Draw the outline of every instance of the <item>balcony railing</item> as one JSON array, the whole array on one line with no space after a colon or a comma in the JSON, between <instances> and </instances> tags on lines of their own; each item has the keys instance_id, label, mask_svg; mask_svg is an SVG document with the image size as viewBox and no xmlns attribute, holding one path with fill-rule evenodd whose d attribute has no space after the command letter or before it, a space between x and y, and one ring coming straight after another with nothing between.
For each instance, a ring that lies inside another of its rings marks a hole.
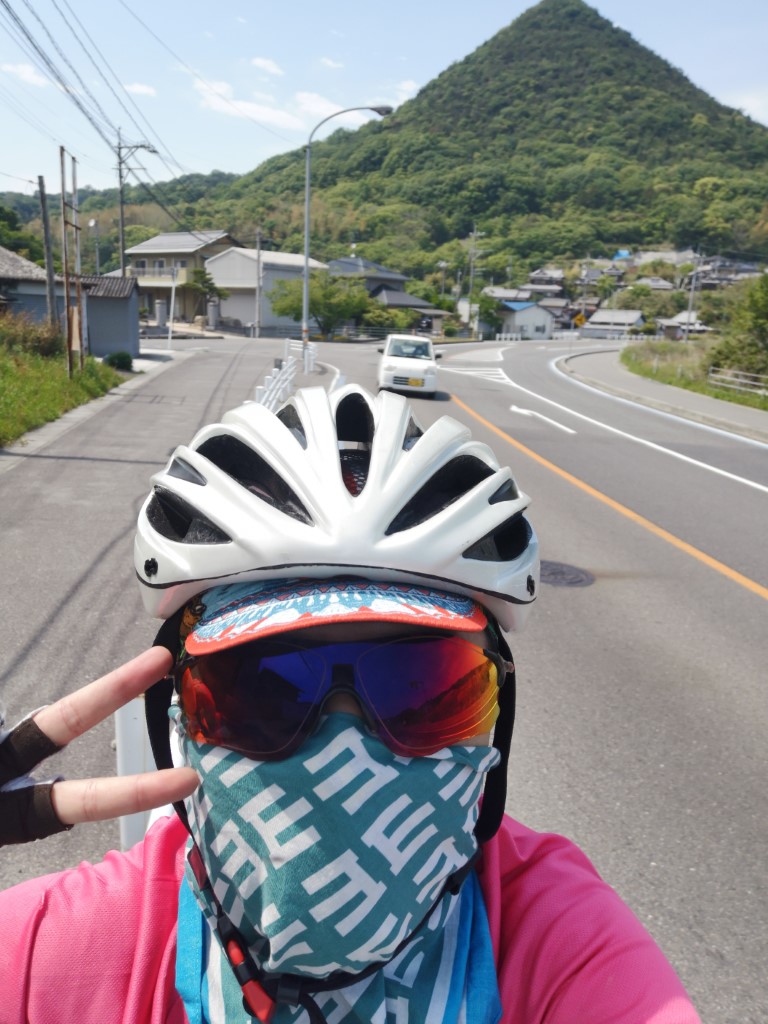
<instances>
[{"instance_id":1,"label":"balcony railing","mask_svg":"<svg viewBox=\"0 0 768 1024\"><path fill-rule=\"evenodd\" d=\"M176 277L176 285L179 286L188 283L190 273L189 268L169 267L156 268L152 267L138 267L128 266L126 270L127 275L134 277L145 287L154 285L171 288L173 282L174 270Z\"/></svg>"}]
</instances>

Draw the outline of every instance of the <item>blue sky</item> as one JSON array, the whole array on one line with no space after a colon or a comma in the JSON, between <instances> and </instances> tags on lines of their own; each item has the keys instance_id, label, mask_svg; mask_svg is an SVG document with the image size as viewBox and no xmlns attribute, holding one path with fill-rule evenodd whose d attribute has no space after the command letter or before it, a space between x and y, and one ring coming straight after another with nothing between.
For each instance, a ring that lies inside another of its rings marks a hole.
<instances>
[{"instance_id":1,"label":"blue sky","mask_svg":"<svg viewBox=\"0 0 768 1024\"><path fill-rule=\"evenodd\" d=\"M161 154L139 151L130 165L148 182L161 182L184 172L222 170L242 174L272 155L302 146L319 120L338 109L371 103L398 106L451 64L460 60L533 5L529 0L442 0L438 3L398 0L379 6L355 0L294 0L282 4L273 0L100 0L5 0L0 9L0 190L32 192L42 174L49 192L60 189L60 144L77 160L78 184L103 188L117 185L115 158L108 145L119 127L125 142L150 142ZM681 70L715 98L768 125L768 4L763 0L672 2L668 0L594 0L592 7ZM101 121L101 135L44 71L45 54L64 72L75 96ZM358 113L334 118L315 138L344 125L355 127L370 115Z\"/></svg>"}]
</instances>

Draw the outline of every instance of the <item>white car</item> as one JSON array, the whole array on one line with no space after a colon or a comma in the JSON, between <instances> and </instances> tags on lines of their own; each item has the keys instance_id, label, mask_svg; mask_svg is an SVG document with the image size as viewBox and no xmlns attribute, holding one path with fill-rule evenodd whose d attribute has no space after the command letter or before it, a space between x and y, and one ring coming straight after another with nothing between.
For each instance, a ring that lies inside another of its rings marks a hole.
<instances>
[{"instance_id":1,"label":"white car","mask_svg":"<svg viewBox=\"0 0 768 1024\"><path fill-rule=\"evenodd\" d=\"M387 389L415 393L419 393L434 397L437 387L437 369L436 360L441 358L441 353L435 353L430 339L420 335L392 334L387 337L384 347L377 349L381 354L378 371L378 390Z\"/></svg>"}]
</instances>

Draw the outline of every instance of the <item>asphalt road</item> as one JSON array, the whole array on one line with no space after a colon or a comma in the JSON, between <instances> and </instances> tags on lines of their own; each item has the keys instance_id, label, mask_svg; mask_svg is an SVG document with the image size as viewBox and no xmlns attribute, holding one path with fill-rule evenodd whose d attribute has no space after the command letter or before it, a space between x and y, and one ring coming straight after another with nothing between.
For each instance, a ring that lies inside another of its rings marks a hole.
<instances>
[{"instance_id":1,"label":"asphalt road","mask_svg":"<svg viewBox=\"0 0 768 1024\"><path fill-rule=\"evenodd\" d=\"M768 447L630 405L585 387L557 372L553 346L451 346L441 362L441 391L436 400L415 399L423 422L445 413L464 420L509 463L527 494L542 547L544 582L528 628L513 644L520 677L519 713L510 776L508 811L535 828L563 832L578 841L655 936L682 977L707 1024L764 1024L768 1017L765 965L768 961L766 742L768 707L766 700L768 553L764 539L768 490ZM109 397L60 435L0 458L0 562L3 566L5 643L0 690L11 719L90 679L137 652L153 635L132 576L132 528L151 474L163 464L172 446L249 394L280 352L278 344L226 340L175 344L193 352L126 394ZM100 856L119 842L116 824L92 825L23 849L2 851L0 886ZM323 370L311 382L331 385L341 377L374 387L376 346L322 345ZM112 728L106 724L58 756L55 769L72 777L111 772L114 761Z\"/></svg>"}]
</instances>

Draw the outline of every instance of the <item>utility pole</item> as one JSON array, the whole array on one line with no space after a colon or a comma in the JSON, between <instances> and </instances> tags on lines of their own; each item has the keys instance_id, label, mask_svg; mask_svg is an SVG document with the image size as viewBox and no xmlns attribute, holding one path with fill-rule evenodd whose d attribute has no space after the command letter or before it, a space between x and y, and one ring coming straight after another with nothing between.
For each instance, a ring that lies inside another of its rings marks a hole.
<instances>
[{"instance_id":1,"label":"utility pole","mask_svg":"<svg viewBox=\"0 0 768 1024\"><path fill-rule=\"evenodd\" d=\"M118 162L117 166L119 187L119 230L120 268L122 277L126 277L125 264L125 237L124 189L125 179L124 170L127 160L139 150L143 149L151 153L159 152L149 143L123 144L120 131L118 128L118 140L116 150Z\"/></svg>"},{"instance_id":2,"label":"utility pole","mask_svg":"<svg viewBox=\"0 0 768 1024\"><path fill-rule=\"evenodd\" d=\"M689 338L690 326L694 302L695 291L697 282L699 261L699 254L694 255L694 267L691 276L691 285L689 293L689 298L687 316L684 331L683 341L687 343Z\"/></svg>"},{"instance_id":3,"label":"utility pole","mask_svg":"<svg viewBox=\"0 0 768 1024\"><path fill-rule=\"evenodd\" d=\"M261 263L262 231L258 226L256 240L257 245L256 252L256 270L255 303L254 338L256 339L260 338L261 320L262 284L262 267Z\"/></svg>"},{"instance_id":4,"label":"utility pole","mask_svg":"<svg viewBox=\"0 0 768 1024\"><path fill-rule=\"evenodd\" d=\"M469 255L470 271L468 301L468 326L470 329L472 339L475 334L475 329L472 323L472 294L474 285L475 265L477 257L482 254L477 250L477 238L483 236L484 232L478 232L475 224L471 236L471 241Z\"/></svg>"},{"instance_id":5,"label":"utility pole","mask_svg":"<svg viewBox=\"0 0 768 1024\"><path fill-rule=\"evenodd\" d=\"M59 321L55 290L55 278L52 245L45 184L43 176L38 176L38 184L44 240L46 279L46 288L48 320L52 326L57 326Z\"/></svg>"}]
</instances>

